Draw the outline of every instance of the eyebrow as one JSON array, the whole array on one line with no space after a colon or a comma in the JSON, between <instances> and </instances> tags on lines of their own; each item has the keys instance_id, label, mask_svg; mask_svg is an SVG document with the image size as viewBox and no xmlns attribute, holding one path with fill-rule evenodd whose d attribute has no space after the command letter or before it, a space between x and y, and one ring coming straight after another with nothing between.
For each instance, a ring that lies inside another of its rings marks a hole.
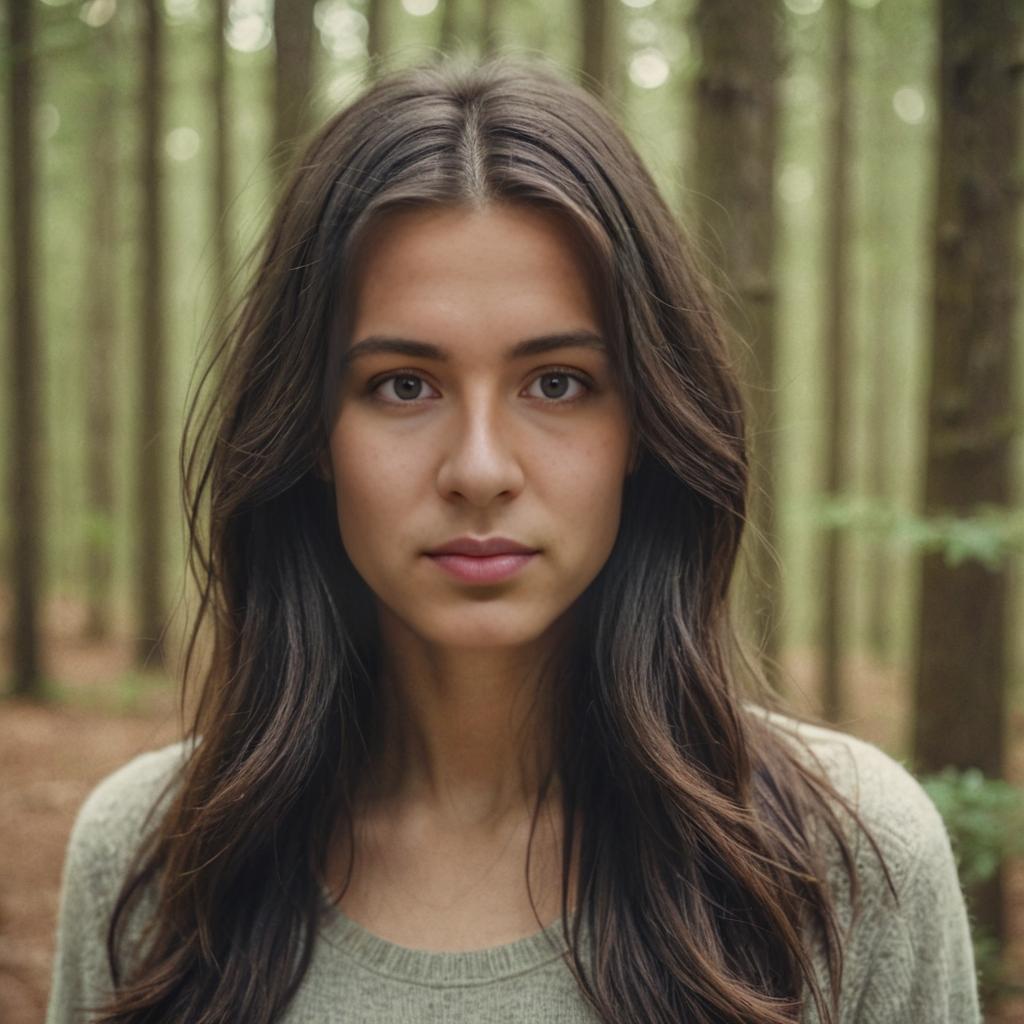
<instances>
[{"instance_id":1,"label":"eyebrow","mask_svg":"<svg viewBox=\"0 0 1024 1024\"><path fill-rule=\"evenodd\" d=\"M343 369L359 358L375 354L393 354L445 362L451 362L450 354L437 344L394 336L372 335L352 345L341 357L341 368ZM607 346L599 335L587 329L581 329L549 334L520 341L505 352L505 359L510 361L546 353L555 349L581 347L607 352Z\"/></svg>"}]
</instances>

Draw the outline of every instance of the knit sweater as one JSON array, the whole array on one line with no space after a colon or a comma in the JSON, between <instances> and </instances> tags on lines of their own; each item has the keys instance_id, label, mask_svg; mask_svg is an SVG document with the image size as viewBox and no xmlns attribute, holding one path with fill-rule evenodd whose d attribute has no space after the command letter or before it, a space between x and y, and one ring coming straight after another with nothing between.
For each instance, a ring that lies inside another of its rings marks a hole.
<instances>
[{"instance_id":1,"label":"knit sweater","mask_svg":"<svg viewBox=\"0 0 1024 1024\"><path fill-rule=\"evenodd\" d=\"M807 725L776 713L765 716L786 735L798 728L838 791L851 798L882 849L901 900L897 908L871 847L859 833L850 833L862 888L863 908L846 941L839 1024L978 1024L981 1020L969 923L948 835L941 817L921 786L903 766L875 746L834 730ZM334 907L319 931L310 968L281 1024L396 1022L500 1024L593 1024L598 1018L584 1001L561 955L566 948L559 919L529 937L491 948L443 952L403 947L370 932ZM80 1004L94 1005L111 991L104 941L106 923L147 813L167 781L181 766L186 747L180 743L140 755L102 780L82 804L69 840L65 862L47 1024L83 1024L91 1018L75 1009ZM829 872L840 925L846 935L852 920L846 875L833 842ZM814 967L826 999L829 989L823 946L815 945ZM803 1022L820 1024L813 1001L809 999ZM591 947L584 929L584 951Z\"/></svg>"}]
</instances>

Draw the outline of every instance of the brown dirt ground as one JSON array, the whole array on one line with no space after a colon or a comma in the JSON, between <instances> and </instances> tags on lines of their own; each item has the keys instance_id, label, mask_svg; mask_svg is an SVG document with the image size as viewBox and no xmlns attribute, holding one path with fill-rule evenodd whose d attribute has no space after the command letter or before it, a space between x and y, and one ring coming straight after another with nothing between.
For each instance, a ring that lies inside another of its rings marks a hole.
<instances>
[{"instance_id":1,"label":"brown dirt ground","mask_svg":"<svg viewBox=\"0 0 1024 1024\"><path fill-rule=\"evenodd\" d=\"M141 678L132 673L130 652L124 644L86 645L58 625L47 639L47 669L63 685L62 703L44 706L8 699L0 702L0 833L5 839L0 845L0 1020L9 1024L31 1024L43 1020L49 986L60 879L66 841L77 809L96 781L137 754L179 738L177 709L170 685L156 676ZM904 717L899 679L868 664L849 665L855 704L844 727L890 750L898 749L899 725ZM1015 863L1010 867L1008 897L1011 909L1010 960L1014 977L1024 980L1024 863ZM1024 998L1016 998L988 1011L986 1024L1024 1024ZM807 693L815 665L810 657L797 657L787 663L791 677ZM1010 777L1024 783L1024 746L1016 750ZM1024 735L1024 715L1018 714L1013 735Z\"/></svg>"}]
</instances>

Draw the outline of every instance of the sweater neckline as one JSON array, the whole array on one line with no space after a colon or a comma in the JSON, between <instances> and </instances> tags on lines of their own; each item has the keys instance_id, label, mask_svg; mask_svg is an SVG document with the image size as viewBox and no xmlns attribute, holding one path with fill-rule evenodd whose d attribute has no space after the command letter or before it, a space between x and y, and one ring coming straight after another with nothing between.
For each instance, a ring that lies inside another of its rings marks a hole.
<instances>
[{"instance_id":1,"label":"sweater neckline","mask_svg":"<svg viewBox=\"0 0 1024 1024\"><path fill-rule=\"evenodd\" d=\"M495 946L465 951L435 951L403 946L373 933L347 915L336 904L328 903L320 936L331 946L377 973L412 982L431 985L479 985L520 974L561 958L569 948L562 934L563 917L531 935ZM573 910L569 915L570 928L575 914Z\"/></svg>"}]
</instances>

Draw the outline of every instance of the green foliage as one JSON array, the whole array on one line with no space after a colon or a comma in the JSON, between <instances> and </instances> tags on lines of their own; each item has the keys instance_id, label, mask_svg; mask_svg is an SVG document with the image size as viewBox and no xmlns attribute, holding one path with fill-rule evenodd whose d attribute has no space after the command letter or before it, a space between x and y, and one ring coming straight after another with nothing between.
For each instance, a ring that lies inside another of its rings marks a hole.
<instances>
[{"instance_id":1,"label":"green foliage","mask_svg":"<svg viewBox=\"0 0 1024 1024\"><path fill-rule=\"evenodd\" d=\"M947 826L958 862L961 879L965 886L975 885L993 876L1001 862L1007 857L1024 855L1024 790L1001 779L987 778L977 767L963 770L947 767L941 772L922 778L922 785L937 807Z\"/></svg>"},{"instance_id":2,"label":"green foliage","mask_svg":"<svg viewBox=\"0 0 1024 1024\"><path fill-rule=\"evenodd\" d=\"M977 767L964 770L948 767L940 772L920 778L921 784L937 807L948 829L962 884L968 888L990 879L1006 858L1024 855L1024 790L1003 780L986 777ZM984 985L993 992L1009 985L1002 959L1002 949L996 938L975 925L973 932L975 960Z\"/></svg>"},{"instance_id":3,"label":"green foliage","mask_svg":"<svg viewBox=\"0 0 1024 1024\"><path fill-rule=\"evenodd\" d=\"M110 714L123 714L130 715L144 712L154 699L172 684L163 672L128 670L114 679L91 685L72 685L62 680L49 678L45 681L44 694L46 701L52 704L62 704Z\"/></svg>"},{"instance_id":4,"label":"green foliage","mask_svg":"<svg viewBox=\"0 0 1024 1024\"><path fill-rule=\"evenodd\" d=\"M952 567L971 560L979 561L990 570L999 570L1007 558L1024 553L1024 510L989 504L978 504L970 517L946 514L927 517L919 516L880 502L861 498L824 498L812 504L804 516L813 525L882 537L895 546L943 553L947 564Z\"/></svg>"}]
</instances>

